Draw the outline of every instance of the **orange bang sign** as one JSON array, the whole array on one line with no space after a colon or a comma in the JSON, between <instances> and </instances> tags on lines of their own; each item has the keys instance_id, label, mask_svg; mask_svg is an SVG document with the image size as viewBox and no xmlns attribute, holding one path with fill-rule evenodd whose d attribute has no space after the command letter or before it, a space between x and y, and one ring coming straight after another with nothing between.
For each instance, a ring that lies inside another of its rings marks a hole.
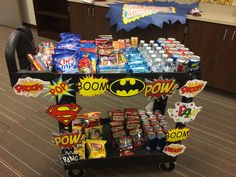
<instances>
[{"instance_id":1,"label":"orange bang sign","mask_svg":"<svg viewBox=\"0 0 236 177\"><path fill-rule=\"evenodd\" d=\"M174 79L164 79L164 80L161 78L158 79L153 81L149 81L145 82L145 86L146 85L144 94L145 96L149 96L153 97L158 98L162 96L171 95L178 87L178 83L176 83Z\"/></svg>"}]
</instances>

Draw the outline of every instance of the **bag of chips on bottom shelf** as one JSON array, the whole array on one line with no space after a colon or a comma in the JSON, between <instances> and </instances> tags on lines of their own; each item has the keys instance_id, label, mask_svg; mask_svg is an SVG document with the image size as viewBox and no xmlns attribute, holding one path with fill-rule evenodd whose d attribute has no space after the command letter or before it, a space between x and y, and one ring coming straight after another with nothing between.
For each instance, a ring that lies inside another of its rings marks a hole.
<instances>
[{"instance_id":1,"label":"bag of chips on bottom shelf","mask_svg":"<svg viewBox=\"0 0 236 177\"><path fill-rule=\"evenodd\" d=\"M119 145L118 143L119 147L119 155L122 156L130 156L135 154L132 152L133 150L132 140L131 137L124 136L124 137L119 138L119 143L118 141Z\"/></svg>"},{"instance_id":2,"label":"bag of chips on bottom shelf","mask_svg":"<svg viewBox=\"0 0 236 177\"><path fill-rule=\"evenodd\" d=\"M86 141L82 141L82 142L74 146L74 153L78 154L80 156L80 160L86 159L85 154L85 147Z\"/></svg>"},{"instance_id":3,"label":"bag of chips on bottom shelf","mask_svg":"<svg viewBox=\"0 0 236 177\"><path fill-rule=\"evenodd\" d=\"M106 157L106 152L105 145L107 141L105 140L88 140L87 138L86 142L87 140L87 147L89 151L89 157L88 157L89 159L104 158Z\"/></svg>"}]
</instances>

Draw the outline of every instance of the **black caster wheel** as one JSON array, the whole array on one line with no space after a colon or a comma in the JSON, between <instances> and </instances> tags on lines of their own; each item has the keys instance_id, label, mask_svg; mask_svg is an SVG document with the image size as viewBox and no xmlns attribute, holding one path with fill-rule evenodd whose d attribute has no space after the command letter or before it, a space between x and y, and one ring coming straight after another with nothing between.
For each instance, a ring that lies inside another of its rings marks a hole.
<instances>
[{"instance_id":1,"label":"black caster wheel","mask_svg":"<svg viewBox=\"0 0 236 177\"><path fill-rule=\"evenodd\" d=\"M69 170L68 172L68 175L71 177L81 177L85 176L86 172L86 170L84 169L77 169L73 170Z\"/></svg>"},{"instance_id":2,"label":"black caster wheel","mask_svg":"<svg viewBox=\"0 0 236 177\"><path fill-rule=\"evenodd\" d=\"M174 170L176 165L175 166L175 162L160 162L158 165L160 169L166 171L170 171Z\"/></svg>"}]
</instances>

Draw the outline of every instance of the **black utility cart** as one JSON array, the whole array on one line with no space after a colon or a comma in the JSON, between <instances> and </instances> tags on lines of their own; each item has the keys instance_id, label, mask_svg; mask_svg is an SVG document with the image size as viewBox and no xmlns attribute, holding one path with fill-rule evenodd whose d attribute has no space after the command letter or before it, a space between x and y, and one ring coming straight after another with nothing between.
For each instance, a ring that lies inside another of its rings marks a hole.
<instances>
[{"instance_id":1,"label":"black utility cart","mask_svg":"<svg viewBox=\"0 0 236 177\"><path fill-rule=\"evenodd\" d=\"M57 80L60 76L64 80L71 79L70 83L74 83L75 84L74 88L76 89L76 85L79 81L84 75L80 74L60 74L48 72L35 72L31 71L31 66L26 57L27 53L35 54L35 48L33 36L31 31L27 27L22 26L15 30L11 35L6 46L5 52L5 56L12 88L16 84L19 78L24 78L28 77L40 79L51 82ZM170 171L175 169L175 164L177 157L172 157L167 155L161 151L149 152L144 149L139 149L135 151L135 155L126 157L119 157L116 153L111 144L110 140L111 136L108 121L104 121L104 136L107 141L106 148L107 154L107 158L79 160L79 163L63 167L68 171L69 176L73 177L77 177L82 176L85 172L87 168L92 167L105 166L112 165L121 165L135 163L155 163L160 168L165 171ZM137 78L141 80L148 79L156 79L161 76L163 79L167 78L169 79L174 78L179 85L179 87L183 86L188 80L198 77L199 73L200 72L196 73L156 73L132 74L134 73L126 74L96 74L92 75L96 78L100 78L102 76L104 78L108 78L110 82L122 78L128 77L132 77ZM154 101L154 110L160 110L163 115L165 112L167 101L167 97ZM75 90L73 97L64 96L60 101L56 100L56 104L76 103L76 92ZM70 133L72 130L72 122L67 126L59 122L59 132L69 131ZM192 98L182 97L182 102L189 103L187 102L192 102ZM183 128L185 125L177 122L176 127ZM18 62L16 62L15 51L17 54L17 58ZM19 63L19 66L16 64Z\"/></svg>"}]
</instances>

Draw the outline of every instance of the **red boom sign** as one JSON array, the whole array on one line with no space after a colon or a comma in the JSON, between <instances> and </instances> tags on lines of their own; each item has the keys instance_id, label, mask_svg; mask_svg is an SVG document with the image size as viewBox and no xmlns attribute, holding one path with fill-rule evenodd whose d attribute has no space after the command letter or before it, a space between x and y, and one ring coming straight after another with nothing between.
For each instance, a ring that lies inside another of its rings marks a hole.
<instances>
[{"instance_id":1,"label":"red boom sign","mask_svg":"<svg viewBox=\"0 0 236 177\"><path fill-rule=\"evenodd\" d=\"M48 108L46 112L47 113L62 123L67 126L72 120L79 112L79 111L83 108L76 104L65 104L61 105L53 105Z\"/></svg>"}]
</instances>

